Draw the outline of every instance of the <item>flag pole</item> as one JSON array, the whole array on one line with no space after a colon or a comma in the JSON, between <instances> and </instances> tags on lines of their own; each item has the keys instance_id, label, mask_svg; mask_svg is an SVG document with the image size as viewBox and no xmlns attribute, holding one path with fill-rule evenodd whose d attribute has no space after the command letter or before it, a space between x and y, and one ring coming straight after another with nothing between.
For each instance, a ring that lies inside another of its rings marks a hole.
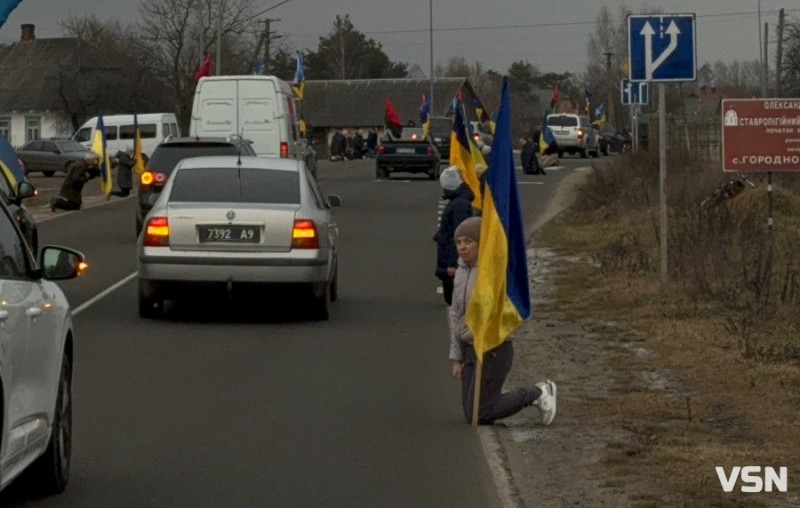
<instances>
[{"instance_id":1,"label":"flag pole","mask_svg":"<svg viewBox=\"0 0 800 508\"><path fill-rule=\"evenodd\" d=\"M433 9L432 4L433 0L429 0L429 19L430 27L429 31L430 43L430 86L429 109L429 116L434 115L434 99L433 95L434 89L434 71L433 48Z\"/></svg>"},{"instance_id":2,"label":"flag pole","mask_svg":"<svg viewBox=\"0 0 800 508\"><path fill-rule=\"evenodd\" d=\"M476 353L476 358L474 379L473 407L472 416L472 427L477 428L479 423L479 414L480 390L482 378L482 361L478 358Z\"/></svg>"}]
</instances>

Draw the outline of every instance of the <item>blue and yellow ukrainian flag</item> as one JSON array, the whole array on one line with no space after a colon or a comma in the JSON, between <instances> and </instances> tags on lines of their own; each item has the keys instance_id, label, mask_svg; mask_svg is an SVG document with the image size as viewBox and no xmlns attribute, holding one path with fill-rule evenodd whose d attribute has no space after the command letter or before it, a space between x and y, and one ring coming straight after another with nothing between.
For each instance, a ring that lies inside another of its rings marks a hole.
<instances>
[{"instance_id":1,"label":"blue and yellow ukrainian flag","mask_svg":"<svg viewBox=\"0 0 800 508\"><path fill-rule=\"evenodd\" d=\"M454 117L453 126L451 132L450 155L449 161L451 165L458 167L463 182L467 184L474 194L473 207L477 209L481 209L480 185L470 147L471 142L462 111L462 107L459 100L454 107Z\"/></svg>"},{"instance_id":2,"label":"blue and yellow ukrainian flag","mask_svg":"<svg viewBox=\"0 0 800 508\"><path fill-rule=\"evenodd\" d=\"M478 261L478 274L466 314L466 322L473 333L476 356L482 361L484 353L501 344L531 313L528 272L524 228L517 184L511 132L511 111L507 75L503 81L501 104L497 120L497 127L490 156L491 171L487 174L483 206Z\"/></svg>"},{"instance_id":3,"label":"blue and yellow ukrainian flag","mask_svg":"<svg viewBox=\"0 0 800 508\"><path fill-rule=\"evenodd\" d=\"M543 123L539 139L539 148L540 154L544 155L545 152L548 148L552 142L556 140L555 136L552 131L549 127L547 123L547 115L545 112L543 119Z\"/></svg>"},{"instance_id":4,"label":"blue and yellow ukrainian flag","mask_svg":"<svg viewBox=\"0 0 800 508\"><path fill-rule=\"evenodd\" d=\"M304 64L302 54L300 51L296 51L296 71L292 85L295 96L298 100L304 100L305 75Z\"/></svg>"},{"instance_id":5,"label":"blue and yellow ukrainian flag","mask_svg":"<svg viewBox=\"0 0 800 508\"><path fill-rule=\"evenodd\" d=\"M15 192L19 183L26 181L25 175L15 151L6 138L0 133L0 169L5 175Z\"/></svg>"},{"instance_id":6,"label":"blue and yellow ukrainian flag","mask_svg":"<svg viewBox=\"0 0 800 508\"><path fill-rule=\"evenodd\" d=\"M605 104L601 103L595 110L595 116L593 122L597 128L605 124L606 120Z\"/></svg>"},{"instance_id":7,"label":"blue and yellow ukrainian flag","mask_svg":"<svg viewBox=\"0 0 800 508\"><path fill-rule=\"evenodd\" d=\"M110 157L108 153L103 119L102 114L99 114L95 131L94 138L92 145L92 151L99 157L100 181L101 192L106 196L109 196L113 189L113 184L111 170Z\"/></svg>"},{"instance_id":8,"label":"blue and yellow ukrainian flag","mask_svg":"<svg viewBox=\"0 0 800 508\"><path fill-rule=\"evenodd\" d=\"M430 132L431 124L431 118L430 103L427 99L427 94L423 93L422 96L422 103L420 107L420 123L423 129L423 136L427 137Z\"/></svg>"},{"instance_id":9,"label":"blue and yellow ukrainian flag","mask_svg":"<svg viewBox=\"0 0 800 508\"><path fill-rule=\"evenodd\" d=\"M143 174L145 170L145 165L143 155L140 129L138 125L138 116L134 113L134 159L135 163L134 168L135 172L139 175Z\"/></svg>"}]
</instances>

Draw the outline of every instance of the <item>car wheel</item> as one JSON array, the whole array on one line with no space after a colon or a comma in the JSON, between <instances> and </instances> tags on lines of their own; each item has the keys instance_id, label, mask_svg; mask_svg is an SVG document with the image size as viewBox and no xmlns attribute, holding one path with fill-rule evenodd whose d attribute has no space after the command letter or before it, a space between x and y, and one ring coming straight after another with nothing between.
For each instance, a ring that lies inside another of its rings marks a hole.
<instances>
[{"instance_id":1,"label":"car wheel","mask_svg":"<svg viewBox=\"0 0 800 508\"><path fill-rule=\"evenodd\" d=\"M563 150L559 150L558 153L558 158L561 159L562 159L564 155L564 151Z\"/></svg>"},{"instance_id":2,"label":"car wheel","mask_svg":"<svg viewBox=\"0 0 800 508\"><path fill-rule=\"evenodd\" d=\"M54 176L55 172L53 171L43 171L43 175L46 177L50 177Z\"/></svg>"},{"instance_id":3,"label":"car wheel","mask_svg":"<svg viewBox=\"0 0 800 508\"><path fill-rule=\"evenodd\" d=\"M156 285L153 281L139 278L139 294L138 298L139 310L139 317L146 319L155 319L163 316L163 299L160 295Z\"/></svg>"},{"instance_id":4,"label":"car wheel","mask_svg":"<svg viewBox=\"0 0 800 508\"><path fill-rule=\"evenodd\" d=\"M382 167L381 166L376 164L376 178L379 179L387 179L388 177L388 172L387 172L386 168Z\"/></svg>"},{"instance_id":5,"label":"car wheel","mask_svg":"<svg viewBox=\"0 0 800 508\"><path fill-rule=\"evenodd\" d=\"M431 180L436 180L439 176L439 167L438 163L431 167L431 168L428 172L428 178Z\"/></svg>"},{"instance_id":6,"label":"car wheel","mask_svg":"<svg viewBox=\"0 0 800 508\"><path fill-rule=\"evenodd\" d=\"M317 320L321 320L325 321L329 319L330 312L331 292L331 284L327 282L321 285L312 284L311 290L312 292L313 302L311 307L312 311L312 317Z\"/></svg>"},{"instance_id":7,"label":"car wheel","mask_svg":"<svg viewBox=\"0 0 800 508\"><path fill-rule=\"evenodd\" d=\"M136 239L139 236L143 228L143 224L142 220L139 216L138 213L135 218L135 225Z\"/></svg>"},{"instance_id":8,"label":"car wheel","mask_svg":"<svg viewBox=\"0 0 800 508\"><path fill-rule=\"evenodd\" d=\"M602 150L602 154L605 156L607 156L609 155L609 151L608 146L604 146Z\"/></svg>"},{"instance_id":9,"label":"car wheel","mask_svg":"<svg viewBox=\"0 0 800 508\"><path fill-rule=\"evenodd\" d=\"M69 479L71 451L72 421L72 409L71 382L72 366L69 358L65 354L62 358L57 396L50 439L45 452L32 465L28 476L31 486L35 489L37 494L46 495L58 494L64 491Z\"/></svg>"},{"instance_id":10,"label":"car wheel","mask_svg":"<svg viewBox=\"0 0 800 508\"><path fill-rule=\"evenodd\" d=\"M587 158L587 150L585 149L583 149L579 151L580 158Z\"/></svg>"}]
</instances>

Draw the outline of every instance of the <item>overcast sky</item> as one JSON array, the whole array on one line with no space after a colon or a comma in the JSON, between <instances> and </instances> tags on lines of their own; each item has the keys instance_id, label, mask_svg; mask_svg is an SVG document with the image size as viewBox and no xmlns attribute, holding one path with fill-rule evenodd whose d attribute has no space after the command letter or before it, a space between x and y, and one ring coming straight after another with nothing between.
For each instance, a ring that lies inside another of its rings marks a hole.
<instances>
[{"instance_id":1,"label":"overcast sky","mask_svg":"<svg viewBox=\"0 0 800 508\"><path fill-rule=\"evenodd\" d=\"M273 30L285 34L291 45L301 49L316 49L319 36L329 34L336 14L349 14L356 28L382 44L385 51L392 60L419 64L427 74L430 64L429 51L430 1L433 5L434 62L443 64L452 56L464 56L470 62L479 61L487 68L505 72L513 61L527 60L544 72L582 72L587 64L587 40L595 30L594 21L600 8L606 4L616 16L620 5L628 5L636 14L652 12L650 6L656 5L665 13L695 13L697 17L697 50L698 66L706 62L758 59L758 7L760 3L762 23L770 22L770 36L775 35L778 9L784 7L792 20L800 18L800 7L796 0L664 0L657 2L597 0L290 0L262 16L281 19L273 23ZM22 23L35 23L37 38L62 36L58 22L70 15L93 12L102 19L137 19L139 2L134 0L23 0L0 30L0 40L6 42L18 40ZM256 0L256 5L263 11L286 0Z\"/></svg>"}]
</instances>

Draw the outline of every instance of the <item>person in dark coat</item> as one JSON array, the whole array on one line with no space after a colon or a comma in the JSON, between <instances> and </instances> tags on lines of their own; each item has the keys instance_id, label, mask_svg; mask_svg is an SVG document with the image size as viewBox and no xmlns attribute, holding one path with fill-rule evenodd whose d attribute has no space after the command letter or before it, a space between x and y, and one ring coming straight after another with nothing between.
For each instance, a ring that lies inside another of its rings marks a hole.
<instances>
[{"instance_id":1,"label":"person in dark coat","mask_svg":"<svg viewBox=\"0 0 800 508\"><path fill-rule=\"evenodd\" d=\"M546 175L536 156L536 151L531 141L522 137L520 140L521 148L521 154L520 154L522 169L525 174L537 174Z\"/></svg>"},{"instance_id":2,"label":"person in dark coat","mask_svg":"<svg viewBox=\"0 0 800 508\"><path fill-rule=\"evenodd\" d=\"M125 197L129 196L132 188L132 174L135 164L135 160L133 157L133 149L129 147L128 151L118 151L115 156L117 160L117 168L116 181L118 189L111 192L111 194L121 197Z\"/></svg>"},{"instance_id":3,"label":"person in dark coat","mask_svg":"<svg viewBox=\"0 0 800 508\"><path fill-rule=\"evenodd\" d=\"M375 156L377 150L378 140L378 128L372 128L369 132L366 139L366 156L372 158Z\"/></svg>"},{"instance_id":4,"label":"person in dark coat","mask_svg":"<svg viewBox=\"0 0 800 508\"><path fill-rule=\"evenodd\" d=\"M337 130L332 136L330 144L330 161L340 161L344 159L346 147L346 141L345 136L342 132Z\"/></svg>"},{"instance_id":5,"label":"person in dark coat","mask_svg":"<svg viewBox=\"0 0 800 508\"><path fill-rule=\"evenodd\" d=\"M55 212L56 209L69 210L80 210L82 203L82 191L84 186L87 181L99 175L100 172L98 158L94 152L87 152L83 159L78 161L71 165L63 181L58 197L51 198L50 203L51 211Z\"/></svg>"},{"instance_id":6,"label":"person in dark coat","mask_svg":"<svg viewBox=\"0 0 800 508\"><path fill-rule=\"evenodd\" d=\"M456 166L450 166L443 171L440 176L440 183L443 189L443 198L449 200L442 213L439 228L435 237L437 244L437 264L435 274L442 282L444 299L448 306L452 304L453 282L458 263L458 254L455 244L454 237L455 229L466 219L473 215L472 210L472 203L474 195L470 188L464 183Z\"/></svg>"}]
</instances>

